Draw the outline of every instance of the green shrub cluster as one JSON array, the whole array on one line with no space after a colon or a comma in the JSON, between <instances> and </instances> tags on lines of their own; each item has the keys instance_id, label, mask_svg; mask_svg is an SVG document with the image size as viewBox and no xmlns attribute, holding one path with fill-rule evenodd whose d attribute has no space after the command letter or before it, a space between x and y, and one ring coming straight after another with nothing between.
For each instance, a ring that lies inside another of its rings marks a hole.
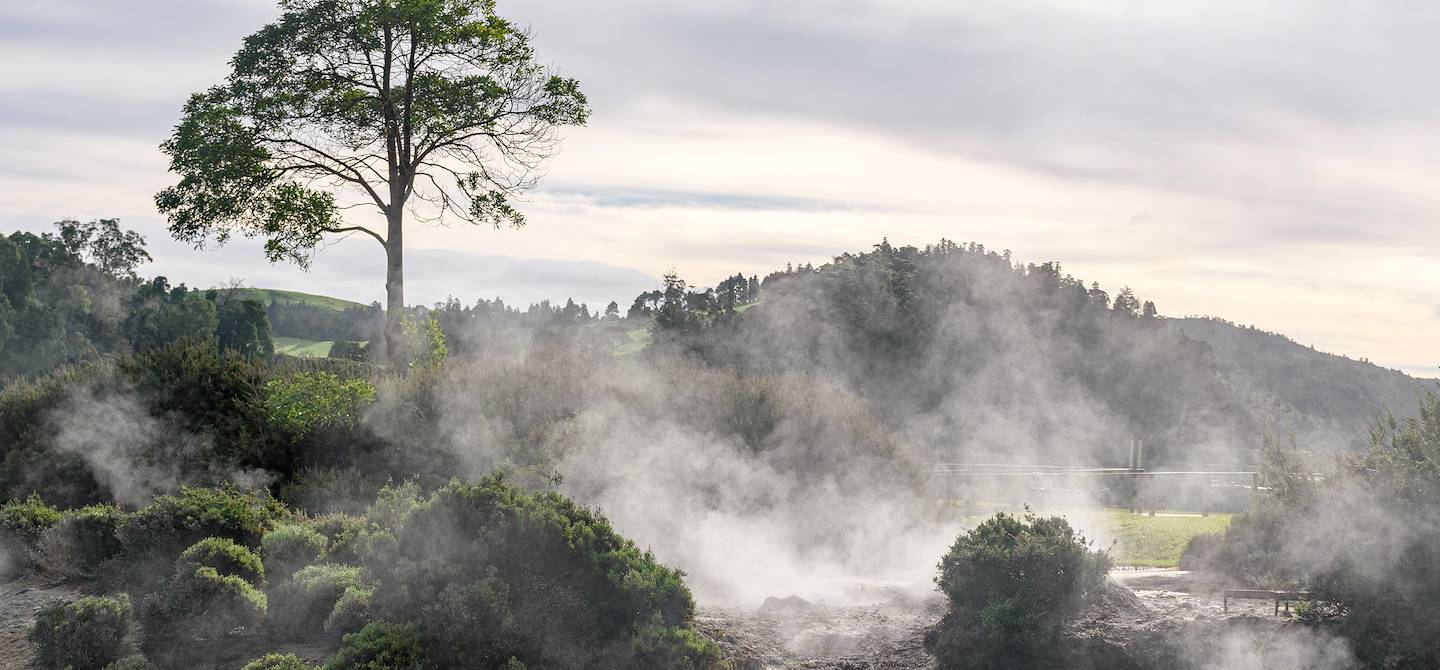
<instances>
[{"instance_id":1,"label":"green shrub cluster","mask_svg":"<svg viewBox=\"0 0 1440 670\"><path fill-rule=\"evenodd\" d=\"M325 555L328 542L328 538L308 523L283 523L268 531L261 540L261 549L266 571L277 579L285 579L300 568L317 562Z\"/></svg>"},{"instance_id":2,"label":"green shrub cluster","mask_svg":"<svg viewBox=\"0 0 1440 670\"><path fill-rule=\"evenodd\" d=\"M925 647L935 655L943 669L988 669L1062 666L1061 627L1103 589L1111 560L1104 552L1096 551L1062 518L998 513L957 539L940 563L936 583L948 599L951 607L940 623L926 635Z\"/></svg>"},{"instance_id":3,"label":"green shrub cluster","mask_svg":"<svg viewBox=\"0 0 1440 670\"><path fill-rule=\"evenodd\" d=\"M267 527L291 515L284 506L269 497L229 487L213 488L197 488L185 487L177 494L157 497L152 504L127 516L119 530L119 538L124 551L131 556L155 551L174 553L207 537L227 538L247 547L257 547Z\"/></svg>"},{"instance_id":4,"label":"green shrub cluster","mask_svg":"<svg viewBox=\"0 0 1440 670\"><path fill-rule=\"evenodd\" d=\"M38 668L58 670L101 670L122 658L127 650L125 640L131 612L131 601L123 594L116 597L86 597L67 603L57 603L44 607L38 612L36 621L29 638L36 648L33 663Z\"/></svg>"},{"instance_id":5,"label":"green shrub cluster","mask_svg":"<svg viewBox=\"0 0 1440 670\"><path fill-rule=\"evenodd\" d=\"M678 572L662 565L615 532L607 520L557 494L527 494L492 476L473 484L454 481L402 516L392 540L378 543L366 556L365 566L377 583L372 606L375 617L416 626L433 661L442 667L500 667L512 658L536 667L608 667L663 668L710 667L719 662L712 645L684 636L693 615L693 601Z\"/></svg>"},{"instance_id":6,"label":"green shrub cluster","mask_svg":"<svg viewBox=\"0 0 1440 670\"><path fill-rule=\"evenodd\" d=\"M364 615L355 608L363 608L367 603L370 590L361 583L360 567L335 564L317 564L302 568L274 589L271 612L271 626L286 635L301 637L327 631L343 634L354 628L336 630L336 626L352 625ZM349 596L343 609L339 604Z\"/></svg>"},{"instance_id":7,"label":"green shrub cluster","mask_svg":"<svg viewBox=\"0 0 1440 670\"><path fill-rule=\"evenodd\" d=\"M0 578L6 578L32 566L34 548L43 534L62 520L63 514L58 510L45 504L37 495L32 494L25 500L6 503L0 506Z\"/></svg>"},{"instance_id":8,"label":"green shrub cluster","mask_svg":"<svg viewBox=\"0 0 1440 670\"><path fill-rule=\"evenodd\" d=\"M263 585L265 572L262 560L255 553L228 538L210 537L196 543L182 552L177 562L177 571L184 573L193 572L195 568L206 567L213 569L219 574L240 577L254 586Z\"/></svg>"},{"instance_id":9,"label":"green shrub cluster","mask_svg":"<svg viewBox=\"0 0 1440 670\"><path fill-rule=\"evenodd\" d=\"M115 505L92 505L83 508L64 512L61 521L44 532L37 543L34 554L39 568L49 575L67 578L81 578L95 576L98 567L121 551L117 533L125 514Z\"/></svg>"},{"instance_id":10,"label":"green shrub cluster","mask_svg":"<svg viewBox=\"0 0 1440 670\"><path fill-rule=\"evenodd\" d=\"M418 626L385 622L374 622L356 632L345 635L340 650L325 666L325 670L426 670L433 667L425 652L426 648ZM466 667L485 667L481 662Z\"/></svg>"},{"instance_id":11,"label":"green shrub cluster","mask_svg":"<svg viewBox=\"0 0 1440 670\"><path fill-rule=\"evenodd\" d=\"M206 538L185 550L176 561L174 575L163 588L147 595L142 601L139 614L144 627L143 648L152 658L165 661L167 665L181 665L216 648L229 632L239 629L254 629L264 621L267 610L267 597L256 585L263 574L262 562L254 553L226 538Z\"/></svg>"},{"instance_id":12,"label":"green shrub cluster","mask_svg":"<svg viewBox=\"0 0 1440 670\"><path fill-rule=\"evenodd\" d=\"M0 507L0 531L27 542L33 542L39 539L40 535L51 527L60 522L64 514L55 508L44 504L38 495L32 494L26 500L7 503Z\"/></svg>"}]
</instances>

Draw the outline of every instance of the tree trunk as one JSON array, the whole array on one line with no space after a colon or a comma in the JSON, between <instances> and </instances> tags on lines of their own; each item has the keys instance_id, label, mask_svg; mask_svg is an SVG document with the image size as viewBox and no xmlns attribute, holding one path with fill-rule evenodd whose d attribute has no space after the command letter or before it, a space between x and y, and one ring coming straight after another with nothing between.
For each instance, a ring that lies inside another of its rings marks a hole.
<instances>
[{"instance_id":1,"label":"tree trunk","mask_svg":"<svg viewBox=\"0 0 1440 670\"><path fill-rule=\"evenodd\" d=\"M385 247L387 259L386 278L386 290L387 294L385 332L384 331L386 360L392 370L400 370L406 366L402 317L405 309L403 283L403 207L394 205L387 213L388 231Z\"/></svg>"}]
</instances>

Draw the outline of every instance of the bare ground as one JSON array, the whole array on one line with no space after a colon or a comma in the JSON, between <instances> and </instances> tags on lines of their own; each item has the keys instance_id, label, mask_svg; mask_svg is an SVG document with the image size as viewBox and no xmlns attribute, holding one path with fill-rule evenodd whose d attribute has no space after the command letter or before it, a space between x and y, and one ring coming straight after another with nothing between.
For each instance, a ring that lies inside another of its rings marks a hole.
<instances>
[{"instance_id":1,"label":"bare ground","mask_svg":"<svg viewBox=\"0 0 1440 670\"><path fill-rule=\"evenodd\" d=\"M28 639L28 635L41 608L54 602L73 599L83 595L78 587L31 576L0 584L0 670L19 670L31 667L33 648Z\"/></svg>"}]
</instances>

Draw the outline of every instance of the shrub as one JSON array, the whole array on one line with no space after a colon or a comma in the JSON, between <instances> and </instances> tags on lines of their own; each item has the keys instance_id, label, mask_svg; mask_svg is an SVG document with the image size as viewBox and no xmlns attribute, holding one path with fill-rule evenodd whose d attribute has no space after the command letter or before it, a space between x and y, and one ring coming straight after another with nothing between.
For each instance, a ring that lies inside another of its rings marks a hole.
<instances>
[{"instance_id":1,"label":"shrub","mask_svg":"<svg viewBox=\"0 0 1440 670\"><path fill-rule=\"evenodd\" d=\"M32 494L27 500L7 503L0 507L0 578L8 578L31 566L35 557L32 553L43 533L61 520L62 514L54 508L44 504L38 496Z\"/></svg>"},{"instance_id":2,"label":"shrub","mask_svg":"<svg viewBox=\"0 0 1440 670\"><path fill-rule=\"evenodd\" d=\"M142 645L148 655L166 660L168 665L183 665L186 659L202 658L229 632L238 628L253 628L263 621L267 607L266 596L241 577L221 574L210 566L198 566L188 573L178 573L165 591L150 594L143 601L139 612L144 634Z\"/></svg>"},{"instance_id":3,"label":"shrub","mask_svg":"<svg viewBox=\"0 0 1440 670\"><path fill-rule=\"evenodd\" d=\"M311 522L311 526L328 540L324 557L327 561L337 563L359 563L362 545L367 543L370 533L369 525L364 518L342 514L329 514L318 518Z\"/></svg>"},{"instance_id":4,"label":"shrub","mask_svg":"<svg viewBox=\"0 0 1440 670\"><path fill-rule=\"evenodd\" d=\"M358 422L361 411L375 399L375 387L364 379L341 379L331 372L300 372L286 379L273 379L266 384L264 405L266 416L271 425L298 437L322 430L354 427Z\"/></svg>"},{"instance_id":5,"label":"shrub","mask_svg":"<svg viewBox=\"0 0 1440 670\"><path fill-rule=\"evenodd\" d=\"M377 618L416 624L435 662L442 666L497 666L512 657L531 666L672 667L706 663L705 645L683 635L693 616L693 602L679 572L663 566L615 532L605 519L557 494L530 495L505 484L496 476L474 484L452 482L405 515L393 539L368 552L365 565L378 582L372 607ZM688 641L703 647L692 655Z\"/></svg>"},{"instance_id":6,"label":"shrub","mask_svg":"<svg viewBox=\"0 0 1440 670\"><path fill-rule=\"evenodd\" d=\"M144 596L139 612L144 634L142 645L147 653L169 665L182 665L197 658L202 658L229 632L236 629L254 628L263 621L267 610L267 598L243 574L255 578L264 574L258 557L233 542L205 540L191 547L177 560L174 575L162 589ZM234 572L222 574L215 565Z\"/></svg>"},{"instance_id":7,"label":"shrub","mask_svg":"<svg viewBox=\"0 0 1440 670\"><path fill-rule=\"evenodd\" d=\"M285 523L277 526L265 534L261 541L261 549L266 571L276 579L283 580L300 568L318 562L324 555L328 541L326 537L309 525L301 523Z\"/></svg>"},{"instance_id":8,"label":"shrub","mask_svg":"<svg viewBox=\"0 0 1440 670\"><path fill-rule=\"evenodd\" d=\"M1022 517L998 513L958 539L940 563L936 584L947 595L951 609L937 626L926 635L925 645L945 668L1059 667L1061 626L1103 588L1110 562L1106 553L1091 550L1086 540L1061 517L1040 518L1028 513Z\"/></svg>"},{"instance_id":9,"label":"shrub","mask_svg":"<svg viewBox=\"0 0 1440 670\"><path fill-rule=\"evenodd\" d=\"M265 529L276 521L287 518L289 514L282 505L270 498L228 487L216 488L186 488L178 494L157 497L152 504L126 517L118 533L124 551L132 556L155 552L171 555L207 537L227 538L247 547L257 547Z\"/></svg>"},{"instance_id":10,"label":"shrub","mask_svg":"<svg viewBox=\"0 0 1440 670\"><path fill-rule=\"evenodd\" d=\"M69 578L91 577L99 565L116 555L121 547L116 533L124 516L117 506L109 505L93 505L81 509L67 512L59 523L44 532L36 545L35 556L42 570L52 575Z\"/></svg>"},{"instance_id":11,"label":"shrub","mask_svg":"<svg viewBox=\"0 0 1440 670\"><path fill-rule=\"evenodd\" d=\"M298 636L317 633L323 630L325 623L348 590L361 590L360 567L332 564L318 564L300 569L288 580L274 589L272 623L276 629L289 635Z\"/></svg>"},{"instance_id":12,"label":"shrub","mask_svg":"<svg viewBox=\"0 0 1440 670\"><path fill-rule=\"evenodd\" d=\"M116 366L121 380L139 396L145 398L151 415L172 417L184 431L205 435L210 446L201 463L204 467L228 466L242 468L259 468L277 472L288 472L292 469L290 447L268 428L263 403L263 386L270 373L264 364L234 352L220 353L214 341L171 345L152 349L118 359Z\"/></svg>"},{"instance_id":13,"label":"shrub","mask_svg":"<svg viewBox=\"0 0 1440 670\"><path fill-rule=\"evenodd\" d=\"M374 481L355 467L318 467L303 470L296 475L294 479L280 487L279 496L289 505L312 514L337 512L352 513L362 513L374 499L377 491L380 487L380 482Z\"/></svg>"},{"instance_id":14,"label":"shrub","mask_svg":"<svg viewBox=\"0 0 1440 670\"><path fill-rule=\"evenodd\" d=\"M36 667L51 669L99 670L116 661L125 653L125 637L132 605L126 595L116 597L85 597L69 603L55 603L41 609L29 637L36 649L33 661Z\"/></svg>"},{"instance_id":15,"label":"shrub","mask_svg":"<svg viewBox=\"0 0 1440 670\"><path fill-rule=\"evenodd\" d=\"M314 666L308 665L294 655L268 654L247 664L240 670L314 670Z\"/></svg>"},{"instance_id":16,"label":"shrub","mask_svg":"<svg viewBox=\"0 0 1440 670\"><path fill-rule=\"evenodd\" d=\"M177 561L177 572L188 573L199 567L210 567L220 574L237 576L256 586L263 584L265 571L261 559L255 553L227 538L210 537L200 541L185 550Z\"/></svg>"},{"instance_id":17,"label":"shrub","mask_svg":"<svg viewBox=\"0 0 1440 670\"><path fill-rule=\"evenodd\" d=\"M372 620L371 606L375 588L366 586L349 586L343 593L324 622L324 631L333 635L341 635L360 629Z\"/></svg>"},{"instance_id":18,"label":"shrub","mask_svg":"<svg viewBox=\"0 0 1440 670\"><path fill-rule=\"evenodd\" d=\"M50 417L56 407L63 405L73 390L106 370L103 365L87 365L62 369L30 381L21 380L0 384L0 500L18 500L36 491L43 491L50 502L65 507L75 507L104 501L107 496L80 455L53 449L55 427Z\"/></svg>"},{"instance_id":19,"label":"shrub","mask_svg":"<svg viewBox=\"0 0 1440 670\"><path fill-rule=\"evenodd\" d=\"M26 500L6 503L0 506L0 531L29 543L35 542L43 532L61 521L63 514L58 510L43 503L38 495L31 494Z\"/></svg>"},{"instance_id":20,"label":"shrub","mask_svg":"<svg viewBox=\"0 0 1440 670\"><path fill-rule=\"evenodd\" d=\"M1193 536L1188 540L1180 556L1178 565L1179 569L1191 571L1212 569L1216 564L1216 560L1222 546L1224 537L1223 533L1202 533Z\"/></svg>"},{"instance_id":21,"label":"shrub","mask_svg":"<svg viewBox=\"0 0 1440 670\"><path fill-rule=\"evenodd\" d=\"M325 670L420 670L429 667L418 628L413 625L397 624L383 621L369 624L359 631L344 636L340 651L325 665Z\"/></svg>"}]
</instances>

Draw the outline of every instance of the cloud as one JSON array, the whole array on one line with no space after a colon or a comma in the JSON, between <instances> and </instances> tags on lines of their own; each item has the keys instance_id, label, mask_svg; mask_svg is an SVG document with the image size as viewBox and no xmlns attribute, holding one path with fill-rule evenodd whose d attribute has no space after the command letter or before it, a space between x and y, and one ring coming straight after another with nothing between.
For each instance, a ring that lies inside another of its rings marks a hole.
<instances>
[{"instance_id":1,"label":"cloud","mask_svg":"<svg viewBox=\"0 0 1440 670\"><path fill-rule=\"evenodd\" d=\"M1413 298L1415 278L1435 270L1440 194L1428 182L1440 162L1440 92L1426 86L1437 7L1345 2L1097 3L1074 0L950 3L927 0L799 0L780 4L741 0L698 4L640 0L595 0L580 13L566 0L501 2L500 11L533 28L540 56L581 81L597 110L588 127L567 130L564 152L547 164L548 181L522 205L531 223L523 232L420 228L406 237L412 249L454 250L487 257L600 263L651 278L673 268L698 284L866 248L877 241L977 240L1028 261L1061 260L1069 271L1112 288L1128 283L1172 311L1211 313L1281 331L1331 350L1416 369L1433 369L1440 325L1429 301ZM28 64L0 80L0 127L11 153L0 173L0 222L107 216L153 221L152 194L171 180L157 150L186 96L220 79L239 41L278 12L269 0L142 0L132 3L71 0L0 7L0 59ZM161 265L206 277L225 274L374 297L378 267L371 251L344 257L339 245L308 275L271 267L243 249L195 256L182 246L162 250ZM414 296L464 296L491 285L580 297L599 270L586 270L572 287L480 271L440 260L433 275L411 277ZM1378 330L1362 325L1384 321L1409 325Z\"/></svg>"}]
</instances>

